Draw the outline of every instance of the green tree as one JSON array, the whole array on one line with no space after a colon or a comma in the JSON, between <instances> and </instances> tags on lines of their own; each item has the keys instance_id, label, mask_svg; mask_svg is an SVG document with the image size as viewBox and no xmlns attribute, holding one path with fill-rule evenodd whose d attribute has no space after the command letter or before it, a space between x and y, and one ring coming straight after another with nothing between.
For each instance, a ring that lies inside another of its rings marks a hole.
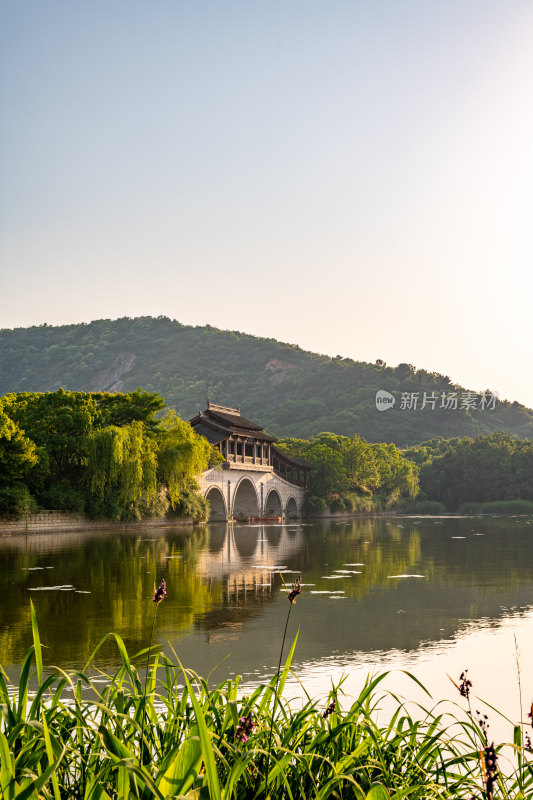
<instances>
[{"instance_id":1,"label":"green tree","mask_svg":"<svg viewBox=\"0 0 533 800\"><path fill-rule=\"evenodd\" d=\"M374 492L387 495L395 498L404 495L415 496L419 491L418 468L412 461L406 460L394 444L370 444L357 435L352 438L332 433L322 433L315 440L284 439L278 442L278 447L292 457L303 457L314 466L309 479L309 488L312 495L323 499L328 503L335 497L341 498L349 492L362 493Z\"/></svg>"},{"instance_id":2,"label":"green tree","mask_svg":"<svg viewBox=\"0 0 533 800\"><path fill-rule=\"evenodd\" d=\"M418 475L418 468L414 463L404 458L394 444L377 444L372 446L379 476L378 483L374 487L376 491L392 496L416 496L419 490Z\"/></svg>"},{"instance_id":3,"label":"green tree","mask_svg":"<svg viewBox=\"0 0 533 800\"><path fill-rule=\"evenodd\" d=\"M134 391L126 393L93 393L93 397L97 404L98 410L98 419L97 424L105 428L109 425L122 426L135 421L142 422L148 430L156 431L158 424L155 415L165 407L165 400L157 393L150 393L138 388Z\"/></svg>"},{"instance_id":4,"label":"green tree","mask_svg":"<svg viewBox=\"0 0 533 800\"><path fill-rule=\"evenodd\" d=\"M421 471L421 487L429 499L443 501L450 510L455 510L464 502L486 502L518 499L533 500L533 442L529 440L520 440L506 433L497 432L489 435L481 435L473 439L469 437L451 440L442 455L435 457L423 464Z\"/></svg>"},{"instance_id":5,"label":"green tree","mask_svg":"<svg viewBox=\"0 0 533 800\"><path fill-rule=\"evenodd\" d=\"M374 453L373 446L360 437L356 435L349 441L344 453L344 463L351 490L357 492L363 491L377 484L379 480L379 472Z\"/></svg>"},{"instance_id":6,"label":"green tree","mask_svg":"<svg viewBox=\"0 0 533 800\"><path fill-rule=\"evenodd\" d=\"M96 404L94 398L89 394L81 392L71 392L60 389L56 392L38 393L21 393L8 395L4 398L5 408L10 417L23 429L25 433L37 446L45 449L48 460L48 483L54 483L66 479L72 482L80 480L87 457L88 436L91 431L96 413Z\"/></svg>"},{"instance_id":7,"label":"green tree","mask_svg":"<svg viewBox=\"0 0 533 800\"><path fill-rule=\"evenodd\" d=\"M101 497L115 493L119 501L125 509L131 508L140 502L147 503L157 494L157 446L153 437L147 434L141 422L135 421L122 427L111 426L93 431L88 440L88 457L85 475L85 481L91 492Z\"/></svg>"},{"instance_id":8,"label":"green tree","mask_svg":"<svg viewBox=\"0 0 533 800\"><path fill-rule=\"evenodd\" d=\"M158 474L160 479L166 485L171 506L175 507L184 491L198 488L194 477L209 467L217 459L209 442L203 437L196 434L190 424L183 421L174 411L168 411L160 422L158 432ZM218 453L220 462L222 457Z\"/></svg>"},{"instance_id":9,"label":"green tree","mask_svg":"<svg viewBox=\"0 0 533 800\"><path fill-rule=\"evenodd\" d=\"M17 424L4 412L4 402L0 398L0 487L8 486L23 479L29 469L37 463L37 453L35 445L23 432Z\"/></svg>"}]
</instances>

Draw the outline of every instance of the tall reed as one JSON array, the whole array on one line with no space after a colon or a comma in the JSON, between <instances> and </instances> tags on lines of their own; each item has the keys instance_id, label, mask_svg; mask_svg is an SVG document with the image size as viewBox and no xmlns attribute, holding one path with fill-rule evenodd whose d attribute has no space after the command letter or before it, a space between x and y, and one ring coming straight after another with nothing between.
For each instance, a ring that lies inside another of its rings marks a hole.
<instances>
[{"instance_id":1,"label":"tall reed","mask_svg":"<svg viewBox=\"0 0 533 800\"><path fill-rule=\"evenodd\" d=\"M147 689L135 664L145 664L146 650L130 657L119 635L108 635L95 649L92 660L106 639L116 642L121 667L108 677L104 688L92 679L94 661L90 660L83 671L65 671L44 666L37 622L32 608L33 643L24 657L17 687L11 687L4 672L0 669L0 797L4 800L159 800L178 799L261 800L267 791L270 798L384 800L487 797L520 800L533 797L533 758L526 748L509 742L514 752L520 752L521 762L503 760L501 746L493 748L500 760L498 775L488 783L479 756L480 728L474 719L453 704L438 703L428 709L410 705L381 689L388 673L368 679L358 697L347 705L340 685L332 688L326 711L311 699L297 709L283 697L295 645L294 641L284 665L270 681L244 696L239 679L226 681L211 689L201 677L182 668L175 654L158 653L151 667ZM389 720L378 722L384 701L395 706ZM268 754L270 765L267 778L264 768ZM243 719L252 721L245 731Z\"/></svg>"}]
</instances>

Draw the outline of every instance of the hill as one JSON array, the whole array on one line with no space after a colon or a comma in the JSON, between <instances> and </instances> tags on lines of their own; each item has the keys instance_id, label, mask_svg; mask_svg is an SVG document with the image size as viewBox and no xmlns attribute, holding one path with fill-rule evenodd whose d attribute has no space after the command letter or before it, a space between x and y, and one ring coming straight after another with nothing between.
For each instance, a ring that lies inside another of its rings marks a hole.
<instances>
[{"instance_id":1,"label":"hill","mask_svg":"<svg viewBox=\"0 0 533 800\"><path fill-rule=\"evenodd\" d=\"M469 393L446 376L403 364L393 368L379 362L372 364L339 357L333 358L304 351L298 346L208 326L188 327L165 317L139 317L54 327L49 325L0 331L0 395L15 391L46 391L60 388L88 391L130 391L140 386L147 391L156 391L186 420L205 407L207 398L229 405L240 406L247 417L257 421L273 435L311 438L323 430L350 436L356 433L371 442L388 441L406 447L433 438L474 436L499 430L533 439L533 412L520 404L493 400L488 394L483 402L479 388ZM395 405L381 412L376 409L376 392L383 389L394 397ZM426 393L426 408L421 408Z\"/></svg>"}]
</instances>

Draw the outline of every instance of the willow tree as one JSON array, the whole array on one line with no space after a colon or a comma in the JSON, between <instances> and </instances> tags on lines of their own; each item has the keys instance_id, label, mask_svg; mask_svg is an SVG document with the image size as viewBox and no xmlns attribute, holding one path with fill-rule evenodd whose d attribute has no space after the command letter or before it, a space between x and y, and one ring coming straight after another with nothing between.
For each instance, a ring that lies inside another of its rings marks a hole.
<instances>
[{"instance_id":1,"label":"willow tree","mask_svg":"<svg viewBox=\"0 0 533 800\"><path fill-rule=\"evenodd\" d=\"M216 458L212 447L205 438L195 433L193 429L188 422L184 422L174 411L168 411L160 422L158 433L159 446L158 457L158 475L167 487L169 500L174 509L184 490L199 489L194 478L210 466Z\"/></svg>"},{"instance_id":2,"label":"willow tree","mask_svg":"<svg viewBox=\"0 0 533 800\"><path fill-rule=\"evenodd\" d=\"M121 505L126 508L137 503L149 501L154 498L157 492L157 444L141 422L135 421L122 427L110 426L92 431L88 439L88 458L85 479L90 491L101 498L115 492Z\"/></svg>"}]
</instances>

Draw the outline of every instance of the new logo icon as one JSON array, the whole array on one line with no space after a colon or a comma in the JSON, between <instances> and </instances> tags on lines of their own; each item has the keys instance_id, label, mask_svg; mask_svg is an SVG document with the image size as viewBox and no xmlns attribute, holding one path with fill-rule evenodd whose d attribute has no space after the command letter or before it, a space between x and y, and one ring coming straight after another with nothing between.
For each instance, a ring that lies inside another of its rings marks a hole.
<instances>
[{"instance_id":1,"label":"new logo icon","mask_svg":"<svg viewBox=\"0 0 533 800\"><path fill-rule=\"evenodd\" d=\"M395 397L387 391L383 390L378 390L376 394L375 401L376 409L379 411L385 411L390 409L394 407L395 401Z\"/></svg>"}]
</instances>

